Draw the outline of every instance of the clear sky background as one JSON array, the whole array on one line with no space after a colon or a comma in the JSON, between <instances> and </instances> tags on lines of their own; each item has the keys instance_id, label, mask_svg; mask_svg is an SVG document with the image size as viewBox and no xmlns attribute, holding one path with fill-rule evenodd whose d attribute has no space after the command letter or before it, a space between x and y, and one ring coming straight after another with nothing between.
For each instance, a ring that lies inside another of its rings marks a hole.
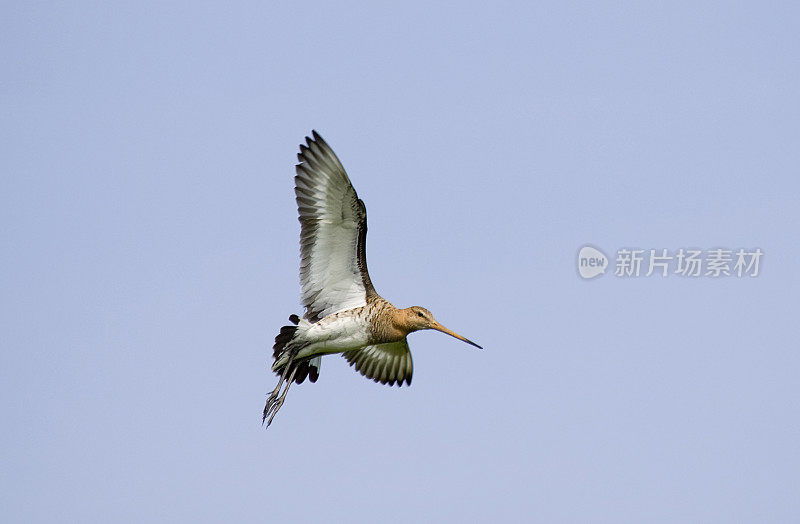
<instances>
[{"instance_id":1,"label":"clear sky background","mask_svg":"<svg viewBox=\"0 0 800 524\"><path fill-rule=\"evenodd\" d=\"M489 7L459 3L153 3L5 2L0 9L0 340L0 520L7 522L325 521L780 522L800 521L800 347L798 343L798 166L800 162L800 12L794 3L497 3ZM260 426L264 399L277 380L268 370L273 336L299 306L297 218L292 187L297 144L316 128L336 150L370 213L369 264L377 290L397 306L423 305L443 323L486 347L483 352L434 331L410 335L415 368L412 388L390 388L365 380L337 356L325 358L319 382L294 388L269 431ZM758 278L603 277L585 282L576 273L576 252L588 242L612 256L618 248L761 248L764 253Z\"/></svg>"}]
</instances>

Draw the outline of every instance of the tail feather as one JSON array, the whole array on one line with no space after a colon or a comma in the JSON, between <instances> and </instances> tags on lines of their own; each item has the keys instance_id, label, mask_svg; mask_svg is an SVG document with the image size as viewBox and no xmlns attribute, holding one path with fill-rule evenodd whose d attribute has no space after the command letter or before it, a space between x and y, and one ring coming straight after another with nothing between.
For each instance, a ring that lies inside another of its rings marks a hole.
<instances>
[{"instance_id":1,"label":"tail feather","mask_svg":"<svg viewBox=\"0 0 800 524\"><path fill-rule=\"evenodd\" d=\"M319 376L319 372L321 365L321 357L316 357L308 361L309 369L309 378L310 382L315 383Z\"/></svg>"},{"instance_id":2,"label":"tail feather","mask_svg":"<svg viewBox=\"0 0 800 524\"><path fill-rule=\"evenodd\" d=\"M275 343L273 347L273 356L275 360L278 360L288 348L297 331L300 319L297 315L293 314L289 316L289 320L293 325L281 327L279 334L275 338ZM320 358L318 357L313 359L300 362L295 361L291 365L297 369L294 376L294 381L298 384L303 383L307 376L311 382L316 382L319 376ZM281 376L283 372L283 367L274 370L277 375Z\"/></svg>"},{"instance_id":3,"label":"tail feather","mask_svg":"<svg viewBox=\"0 0 800 524\"><path fill-rule=\"evenodd\" d=\"M280 330L279 334L275 337L275 343L273 347L273 356L276 358L280 357L293 338L297 330L297 326L283 326Z\"/></svg>"}]
</instances>

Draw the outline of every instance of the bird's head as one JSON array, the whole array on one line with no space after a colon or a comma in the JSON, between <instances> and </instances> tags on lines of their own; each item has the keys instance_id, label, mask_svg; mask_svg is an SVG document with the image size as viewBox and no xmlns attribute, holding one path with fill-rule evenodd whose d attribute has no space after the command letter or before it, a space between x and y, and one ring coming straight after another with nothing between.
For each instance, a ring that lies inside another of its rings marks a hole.
<instances>
[{"instance_id":1,"label":"bird's head","mask_svg":"<svg viewBox=\"0 0 800 524\"><path fill-rule=\"evenodd\" d=\"M443 326L436 321L430 311L420 306L413 306L400 310L402 313L402 327L409 333L415 331L426 329L433 329L445 333L480 349L484 349L482 347L462 336Z\"/></svg>"}]
</instances>

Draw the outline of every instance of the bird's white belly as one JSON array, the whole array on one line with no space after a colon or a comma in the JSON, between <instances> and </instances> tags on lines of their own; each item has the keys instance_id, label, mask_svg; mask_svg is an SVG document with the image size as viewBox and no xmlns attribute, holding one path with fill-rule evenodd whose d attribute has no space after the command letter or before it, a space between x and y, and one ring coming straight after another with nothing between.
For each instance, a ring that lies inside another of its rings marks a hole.
<instances>
[{"instance_id":1,"label":"bird's white belly","mask_svg":"<svg viewBox=\"0 0 800 524\"><path fill-rule=\"evenodd\" d=\"M330 315L311 325L299 338L308 344L298 352L298 358L341 352L366 346L368 342L368 327L366 322L356 316L348 315Z\"/></svg>"}]
</instances>

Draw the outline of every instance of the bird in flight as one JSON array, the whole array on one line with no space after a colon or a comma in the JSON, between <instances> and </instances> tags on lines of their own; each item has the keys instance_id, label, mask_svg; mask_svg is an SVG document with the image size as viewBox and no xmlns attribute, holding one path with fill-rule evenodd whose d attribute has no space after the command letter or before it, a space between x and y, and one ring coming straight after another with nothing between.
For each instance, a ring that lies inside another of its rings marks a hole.
<instances>
[{"instance_id":1,"label":"bird in flight","mask_svg":"<svg viewBox=\"0 0 800 524\"><path fill-rule=\"evenodd\" d=\"M367 215L364 203L358 197L341 163L330 147L317 132L313 131L313 138L306 137L306 144L301 144L295 179L295 193L301 227L301 260L300 267L301 299L306 311L302 318L295 315L288 317L292 325L282 327L275 339L272 369L280 378L276 387L268 397L262 419L269 426L283 403L292 383L302 383L307 377L313 383L318 379L322 355L339 353L364 376L382 384L394 385L411 384L413 367L406 336L412 332L425 329L441 331L480 349L480 346L438 323L427 309L417 306L399 309L376 293L369 275L366 260Z\"/></svg>"}]
</instances>

